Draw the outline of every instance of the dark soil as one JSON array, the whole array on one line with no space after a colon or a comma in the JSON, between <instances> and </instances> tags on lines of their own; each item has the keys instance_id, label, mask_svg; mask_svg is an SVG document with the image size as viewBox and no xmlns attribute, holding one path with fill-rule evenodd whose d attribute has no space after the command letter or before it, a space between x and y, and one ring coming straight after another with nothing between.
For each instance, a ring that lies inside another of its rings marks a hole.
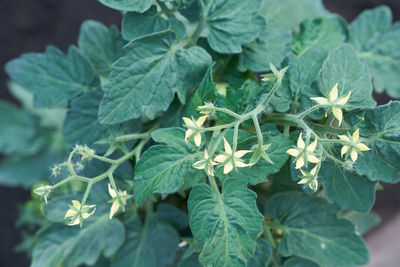
<instances>
[{"instance_id":1,"label":"dark soil","mask_svg":"<svg viewBox=\"0 0 400 267\"><path fill-rule=\"evenodd\" d=\"M66 0L62 1L48 0L0 0L0 66L4 66L7 61L18 56L23 53L35 51L40 52L44 50L47 45L54 45L65 51L70 44L76 44L80 24L87 19L93 19L98 20L108 25L114 24L119 25L121 17L120 13L104 7L95 0ZM13 189L0 187L0 267L16 267L29 266L29 261L24 254L15 254L12 249L20 242L20 233L13 227L18 215L17 205L24 202L30 197L29 192L21 189ZM385 4L391 7L396 21L400 17L400 0L324 0L327 8L344 16L347 20L351 20L364 9L373 7L381 4ZM384 185L385 191L377 192L377 199L374 210L382 216L384 222L399 211L400 203L400 185ZM7 77L4 71L0 71L0 99L5 99L16 102L6 90ZM390 99L383 95L378 95L377 100L381 103L385 103Z\"/></svg>"}]
</instances>

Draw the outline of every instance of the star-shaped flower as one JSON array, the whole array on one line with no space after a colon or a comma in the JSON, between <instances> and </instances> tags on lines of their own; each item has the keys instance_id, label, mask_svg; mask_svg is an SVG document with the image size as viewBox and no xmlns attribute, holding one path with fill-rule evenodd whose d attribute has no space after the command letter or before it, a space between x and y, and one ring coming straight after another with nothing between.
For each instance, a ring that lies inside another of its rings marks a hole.
<instances>
[{"instance_id":1,"label":"star-shaped flower","mask_svg":"<svg viewBox=\"0 0 400 267\"><path fill-rule=\"evenodd\" d=\"M296 169L299 169L308 164L308 162L315 163L317 163L321 161L315 156L314 152L317 146L317 140L315 139L313 143L309 144L306 148L306 145L302 138L302 133L300 133L297 143L297 147L287 150L287 153L292 156L297 158L296 159Z\"/></svg>"},{"instance_id":2,"label":"star-shaped flower","mask_svg":"<svg viewBox=\"0 0 400 267\"><path fill-rule=\"evenodd\" d=\"M117 194L116 190L113 189L109 183L108 185L108 190L110 197L111 195L112 201L111 199L112 205L110 211L109 219L113 219L112 218L119 209L121 206L121 202L123 205L122 209L123 208L124 210L124 205L126 205L127 199L128 199L132 196L130 195L128 195L126 191L121 192L120 190Z\"/></svg>"},{"instance_id":3,"label":"star-shaped flower","mask_svg":"<svg viewBox=\"0 0 400 267\"><path fill-rule=\"evenodd\" d=\"M196 146L200 146L201 144L201 133L199 130L206 120L208 116L201 116L195 121L194 119L190 119L186 117L183 117L183 118L185 125L188 129L187 128L185 136L185 140L186 144L188 142L188 138L194 135L194 141Z\"/></svg>"},{"instance_id":4,"label":"star-shaped flower","mask_svg":"<svg viewBox=\"0 0 400 267\"><path fill-rule=\"evenodd\" d=\"M338 83L336 83L331 90L328 98L320 97L312 97L311 99L317 102L318 104L323 105L328 105L331 107L332 111L333 114L338 121L340 127L343 117L343 113L341 109L341 107L345 105L348 101L350 97L351 93L350 91L348 95L340 98L338 98Z\"/></svg>"},{"instance_id":5,"label":"star-shaped flower","mask_svg":"<svg viewBox=\"0 0 400 267\"><path fill-rule=\"evenodd\" d=\"M86 219L92 215L93 215L96 209L95 208L96 205L84 205L82 206L80 202L76 200L72 200L72 207L70 204L70 209L66 212L65 216L65 220L66 219L71 217L70 222L66 225L73 226L79 224L83 225L82 224L83 220ZM88 212L92 209L94 209L90 212Z\"/></svg>"},{"instance_id":6,"label":"star-shaped flower","mask_svg":"<svg viewBox=\"0 0 400 267\"><path fill-rule=\"evenodd\" d=\"M252 151L250 150L241 150L233 152L231 147L230 145L224 137L224 148L225 152L215 157L215 161L223 164L224 168L223 173L226 174L230 172L231 172L234 167L236 168L252 166L251 164L244 163L240 158L247 154L248 153Z\"/></svg>"},{"instance_id":7,"label":"star-shaped flower","mask_svg":"<svg viewBox=\"0 0 400 267\"><path fill-rule=\"evenodd\" d=\"M350 149L351 148L350 156L353 162L357 161L358 155L358 154L362 152L363 151L369 151L370 149L369 147L359 141L359 129L352 133L354 134L350 137L351 136L342 135L338 135L339 138L344 141L346 141L352 143L348 145L344 145L341 150L341 156L343 157Z\"/></svg>"},{"instance_id":8,"label":"star-shaped flower","mask_svg":"<svg viewBox=\"0 0 400 267\"><path fill-rule=\"evenodd\" d=\"M208 154L207 150L205 150L203 159L200 160L194 163L192 166L197 169L206 169L208 174L212 176L214 176L214 170L213 166L217 165L218 163L209 158L209 154Z\"/></svg>"},{"instance_id":9,"label":"star-shaped flower","mask_svg":"<svg viewBox=\"0 0 400 267\"><path fill-rule=\"evenodd\" d=\"M297 183L300 184L304 184L310 186L308 187L314 191L316 191L318 187L318 182L316 174L318 167L318 165L317 165L309 172L300 169L300 171L302 174L302 179Z\"/></svg>"}]
</instances>

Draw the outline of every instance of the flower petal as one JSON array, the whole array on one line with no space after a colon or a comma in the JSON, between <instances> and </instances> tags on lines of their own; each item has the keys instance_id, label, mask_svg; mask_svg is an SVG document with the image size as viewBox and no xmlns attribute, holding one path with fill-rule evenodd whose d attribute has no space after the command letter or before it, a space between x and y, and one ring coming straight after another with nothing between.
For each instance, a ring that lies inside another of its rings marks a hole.
<instances>
[{"instance_id":1,"label":"flower petal","mask_svg":"<svg viewBox=\"0 0 400 267\"><path fill-rule=\"evenodd\" d=\"M199 147L201 144L201 133L197 133L194 137L194 141L196 146Z\"/></svg>"},{"instance_id":2,"label":"flower petal","mask_svg":"<svg viewBox=\"0 0 400 267\"><path fill-rule=\"evenodd\" d=\"M197 169L204 169L206 166L207 165L205 161L204 160L200 160L200 161L195 162L192 166Z\"/></svg>"},{"instance_id":3,"label":"flower petal","mask_svg":"<svg viewBox=\"0 0 400 267\"><path fill-rule=\"evenodd\" d=\"M361 151L368 151L371 149L369 147L362 143L359 143L357 146L357 148Z\"/></svg>"},{"instance_id":4,"label":"flower petal","mask_svg":"<svg viewBox=\"0 0 400 267\"><path fill-rule=\"evenodd\" d=\"M73 207L79 210L81 207L81 206L80 202L76 200L72 200Z\"/></svg>"},{"instance_id":5,"label":"flower petal","mask_svg":"<svg viewBox=\"0 0 400 267\"><path fill-rule=\"evenodd\" d=\"M359 130L358 128L355 132L354 130L352 137L353 141L357 142L359 139Z\"/></svg>"},{"instance_id":6,"label":"flower petal","mask_svg":"<svg viewBox=\"0 0 400 267\"><path fill-rule=\"evenodd\" d=\"M358 156L357 152L353 147L351 154L351 158L354 163L357 159L358 157Z\"/></svg>"},{"instance_id":7,"label":"flower petal","mask_svg":"<svg viewBox=\"0 0 400 267\"><path fill-rule=\"evenodd\" d=\"M119 209L120 207L119 201L117 200L113 202L112 206L111 206L109 219L113 219L112 218Z\"/></svg>"},{"instance_id":8,"label":"flower petal","mask_svg":"<svg viewBox=\"0 0 400 267\"><path fill-rule=\"evenodd\" d=\"M314 152L315 148L316 150L317 143L317 139L315 139L314 142L309 145L308 144L307 151L312 152Z\"/></svg>"},{"instance_id":9,"label":"flower petal","mask_svg":"<svg viewBox=\"0 0 400 267\"><path fill-rule=\"evenodd\" d=\"M214 161L221 163L226 161L227 157L225 155L221 154L219 155L217 155L214 159Z\"/></svg>"},{"instance_id":10,"label":"flower petal","mask_svg":"<svg viewBox=\"0 0 400 267\"><path fill-rule=\"evenodd\" d=\"M208 116L202 116L198 118L196 122L198 126L202 126L206 120Z\"/></svg>"},{"instance_id":11,"label":"flower petal","mask_svg":"<svg viewBox=\"0 0 400 267\"><path fill-rule=\"evenodd\" d=\"M340 126L342 121L343 115L342 110L340 108L332 107L332 112L335 117L338 121L339 122L338 125Z\"/></svg>"},{"instance_id":12,"label":"flower petal","mask_svg":"<svg viewBox=\"0 0 400 267\"><path fill-rule=\"evenodd\" d=\"M339 135L337 136L341 139L339 140L348 141L349 142L350 141L348 137L349 136L343 135Z\"/></svg>"},{"instance_id":13,"label":"flower petal","mask_svg":"<svg viewBox=\"0 0 400 267\"><path fill-rule=\"evenodd\" d=\"M341 156L342 158L344 154L345 155L349 149L350 147L346 145L342 147L341 152Z\"/></svg>"},{"instance_id":14,"label":"flower petal","mask_svg":"<svg viewBox=\"0 0 400 267\"><path fill-rule=\"evenodd\" d=\"M77 212L71 209L69 209L66 213L64 218L73 217Z\"/></svg>"},{"instance_id":15,"label":"flower petal","mask_svg":"<svg viewBox=\"0 0 400 267\"><path fill-rule=\"evenodd\" d=\"M190 119L186 117L183 117L183 120L186 126L193 127L195 126L194 122Z\"/></svg>"},{"instance_id":16,"label":"flower petal","mask_svg":"<svg viewBox=\"0 0 400 267\"><path fill-rule=\"evenodd\" d=\"M252 151L250 150L240 150L238 151L237 151L234 153L234 157L239 158L243 157L245 155L250 152Z\"/></svg>"},{"instance_id":17,"label":"flower petal","mask_svg":"<svg viewBox=\"0 0 400 267\"><path fill-rule=\"evenodd\" d=\"M318 159L315 155L309 154L307 154L307 160L312 163L318 163L320 162L319 157Z\"/></svg>"},{"instance_id":18,"label":"flower petal","mask_svg":"<svg viewBox=\"0 0 400 267\"><path fill-rule=\"evenodd\" d=\"M72 222L67 224L67 225L72 226L80 224L80 220L79 216Z\"/></svg>"},{"instance_id":19,"label":"flower petal","mask_svg":"<svg viewBox=\"0 0 400 267\"><path fill-rule=\"evenodd\" d=\"M328 99L323 97L314 97L310 98L310 99L316 102L321 105L328 105Z\"/></svg>"},{"instance_id":20,"label":"flower petal","mask_svg":"<svg viewBox=\"0 0 400 267\"><path fill-rule=\"evenodd\" d=\"M310 179L305 178L303 179L302 179L296 184L307 184L309 180Z\"/></svg>"},{"instance_id":21,"label":"flower petal","mask_svg":"<svg viewBox=\"0 0 400 267\"><path fill-rule=\"evenodd\" d=\"M226 153L230 155L232 154L232 150L230 145L224 137L224 148Z\"/></svg>"},{"instance_id":22,"label":"flower petal","mask_svg":"<svg viewBox=\"0 0 400 267\"><path fill-rule=\"evenodd\" d=\"M348 101L351 95L351 92L349 92L347 96L340 98L336 103L336 104L341 105L345 105Z\"/></svg>"},{"instance_id":23,"label":"flower petal","mask_svg":"<svg viewBox=\"0 0 400 267\"><path fill-rule=\"evenodd\" d=\"M230 161L226 164L225 164L224 168L223 173L226 174L232 171L233 167L233 165L231 161Z\"/></svg>"},{"instance_id":24,"label":"flower petal","mask_svg":"<svg viewBox=\"0 0 400 267\"><path fill-rule=\"evenodd\" d=\"M333 87L330 92L330 96L329 97L331 102L332 102L337 99L338 95L338 83L336 83Z\"/></svg>"},{"instance_id":25,"label":"flower petal","mask_svg":"<svg viewBox=\"0 0 400 267\"><path fill-rule=\"evenodd\" d=\"M305 144L302 138L302 133L300 133L300 134L297 141L297 147L301 148L302 149L303 149L305 148Z\"/></svg>"},{"instance_id":26,"label":"flower petal","mask_svg":"<svg viewBox=\"0 0 400 267\"><path fill-rule=\"evenodd\" d=\"M108 189L109 195L113 198L115 198L117 195L115 190L111 187L110 183L108 183Z\"/></svg>"},{"instance_id":27,"label":"flower petal","mask_svg":"<svg viewBox=\"0 0 400 267\"><path fill-rule=\"evenodd\" d=\"M249 164L248 164L240 160L235 160L235 166L240 168L243 167L248 167L253 165Z\"/></svg>"},{"instance_id":28,"label":"flower petal","mask_svg":"<svg viewBox=\"0 0 400 267\"><path fill-rule=\"evenodd\" d=\"M304 156L301 156L301 157L297 159L296 163L296 167L294 168L299 169L304 166Z\"/></svg>"},{"instance_id":29,"label":"flower petal","mask_svg":"<svg viewBox=\"0 0 400 267\"><path fill-rule=\"evenodd\" d=\"M191 129L187 129L185 135L185 142L188 143L188 138L195 132Z\"/></svg>"},{"instance_id":30,"label":"flower petal","mask_svg":"<svg viewBox=\"0 0 400 267\"><path fill-rule=\"evenodd\" d=\"M294 157L297 157L300 153L300 151L296 149L292 148L288 150L285 152Z\"/></svg>"}]
</instances>

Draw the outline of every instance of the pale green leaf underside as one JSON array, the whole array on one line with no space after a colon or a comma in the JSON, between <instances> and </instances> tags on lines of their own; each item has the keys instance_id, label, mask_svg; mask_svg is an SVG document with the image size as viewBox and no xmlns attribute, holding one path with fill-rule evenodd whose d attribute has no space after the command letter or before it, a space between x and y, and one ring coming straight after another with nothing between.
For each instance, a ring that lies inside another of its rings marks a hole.
<instances>
[{"instance_id":1,"label":"pale green leaf underside","mask_svg":"<svg viewBox=\"0 0 400 267\"><path fill-rule=\"evenodd\" d=\"M261 230L261 224L263 219L256 206L256 194L248 189L243 181L233 180L229 179L224 182L222 189L222 194L213 191L209 185L201 184L194 186L191 192L188 203L190 224L193 236L204 246L199 258L202 265L223 266L244 266L249 258L254 254L255 250L256 237Z\"/></svg>"},{"instance_id":2,"label":"pale green leaf underside","mask_svg":"<svg viewBox=\"0 0 400 267\"><path fill-rule=\"evenodd\" d=\"M115 26L108 28L100 22L88 20L81 25L78 43L80 51L88 58L93 65L99 75L103 77L107 77L111 70L112 64L123 55L122 48L125 44L118 30Z\"/></svg>"},{"instance_id":3,"label":"pale green leaf underside","mask_svg":"<svg viewBox=\"0 0 400 267\"><path fill-rule=\"evenodd\" d=\"M179 98L184 104L187 91L193 87L196 83L200 82L211 60L210 56L200 47L192 47L186 50L176 47L175 38L175 34L168 32L163 32L134 40L128 44L126 55L119 60L113 65L113 69L104 87L104 96L100 106L99 115L100 122L107 124L113 124L125 121L134 118L138 118L143 114L148 118L153 119L162 112L166 111L174 97L174 92L178 93Z\"/></svg>"},{"instance_id":4,"label":"pale green leaf underside","mask_svg":"<svg viewBox=\"0 0 400 267\"><path fill-rule=\"evenodd\" d=\"M354 233L354 227L349 221L337 218L338 207L328 203L321 198L313 196L306 196L292 192L276 194L267 200L265 208L266 215L274 219L275 227L283 231L283 235L282 239L278 245L278 249L281 254L286 257L291 256L299 256L316 262L323 266L354 266L366 264L369 259L368 251L361 237Z\"/></svg>"},{"instance_id":5,"label":"pale green leaf underside","mask_svg":"<svg viewBox=\"0 0 400 267\"><path fill-rule=\"evenodd\" d=\"M400 53L398 47L400 40L400 23L391 24L392 20L392 15L390 9L385 6L380 6L373 9L362 12L350 25L350 42L356 47L359 57L366 65L369 72L372 77L374 88L378 93L384 90L392 97L400 97L400 79L398 74L400 73Z\"/></svg>"},{"instance_id":6,"label":"pale green leaf underside","mask_svg":"<svg viewBox=\"0 0 400 267\"><path fill-rule=\"evenodd\" d=\"M205 16L206 26L209 31L207 38L211 48L216 51L223 54L230 54L243 52L241 46L249 43L257 38L265 29L266 23L264 18L256 15L261 7L263 1L259 0L220 0L216 1L212 0L204 0L200 2L202 7L201 13Z\"/></svg>"},{"instance_id":7,"label":"pale green leaf underside","mask_svg":"<svg viewBox=\"0 0 400 267\"><path fill-rule=\"evenodd\" d=\"M92 66L86 58L80 54L77 48L73 46L70 47L67 55L63 54L61 51L54 47L49 46L44 53L29 53L22 56L7 63L6 67L6 71L13 81L20 85L28 91L34 94L35 107L42 108L54 108L67 106L68 101L83 93L98 87L100 83L99 79Z\"/></svg>"}]
</instances>

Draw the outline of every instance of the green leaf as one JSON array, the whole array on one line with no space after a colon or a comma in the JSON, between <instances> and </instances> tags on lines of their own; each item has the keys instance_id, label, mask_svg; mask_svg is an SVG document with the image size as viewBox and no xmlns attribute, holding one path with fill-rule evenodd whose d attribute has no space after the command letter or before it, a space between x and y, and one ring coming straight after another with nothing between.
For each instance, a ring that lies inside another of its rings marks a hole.
<instances>
[{"instance_id":1,"label":"green leaf","mask_svg":"<svg viewBox=\"0 0 400 267\"><path fill-rule=\"evenodd\" d=\"M328 51L332 50L345 41L347 36L347 26L345 21L340 17L336 17L334 18L318 18L311 21L307 20L303 21L300 26L300 32L295 38L292 43L292 47L294 52L299 55L303 54L313 47L322 47L328 50Z\"/></svg>"},{"instance_id":2,"label":"green leaf","mask_svg":"<svg viewBox=\"0 0 400 267\"><path fill-rule=\"evenodd\" d=\"M291 34L289 32L283 33L269 26L261 35L259 38L243 47L243 52L239 56L238 66L237 66L240 71L244 71L249 70L255 72L264 72L269 70L269 62L278 67L282 64L281 63L286 55L290 50L289 44L292 38Z\"/></svg>"},{"instance_id":3,"label":"green leaf","mask_svg":"<svg viewBox=\"0 0 400 267\"><path fill-rule=\"evenodd\" d=\"M6 159L0 163L0 184L6 186L13 187L20 186L24 188L29 189L40 180L47 180L50 175L51 177L51 166L60 162L63 158L66 152L63 150L44 150L38 152L33 155L17 156Z\"/></svg>"},{"instance_id":4,"label":"green leaf","mask_svg":"<svg viewBox=\"0 0 400 267\"><path fill-rule=\"evenodd\" d=\"M322 165L319 174L319 179L323 182L324 194L329 201L337 202L341 207L363 212L369 211L373 204L375 199L375 183L368 180L365 176L361 176L354 172L347 171L335 163L331 160L325 160Z\"/></svg>"},{"instance_id":5,"label":"green leaf","mask_svg":"<svg viewBox=\"0 0 400 267\"><path fill-rule=\"evenodd\" d=\"M71 267L80 266L84 264L89 265L94 265L102 253L106 257L111 257L117 251L124 241L124 226L119 220L115 219L109 220L108 214L101 217L101 218L82 229L78 227L71 227L64 225L53 225L50 229L46 230L42 237L33 250L32 267L47 267L60 266Z\"/></svg>"},{"instance_id":6,"label":"green leaf","mask_svg":"<svg viewBox=\"0 0 400 267\"><path fill-rule=\"evenodd\" d=\"M152 1L150 0L97 0L104 5L117 10L124 11L133 11L142 13L143 12L150 8Z\"/></svg>"},{"instance_id":7,"label":"green leaf","mask_svg":"<svg viewBox=\"0 0 400 267\"><path fill-rule=\"evenodd\" d=\"M290 43L292 39L292 31L295 30L299 23L305 19L311 19L322 16L326 16L328 13L324 8L321 0L287 0L283 2L278 0L264 0L263 7L259 13L267 20L268 24L265 30L258 39L243 47L243 52L239 56L238 68L242 71L249 70L256 72L260 72L269 71L269 64L270 62L279 67L285 56L290 50Z\"/></svg>"},{"instance_id":8,"label":"green leaf","mask_svg":"<svg viewBox=\"0 0 400 267\"><path fill-rule=\"evenodd\" d=\"M136 166L134 181L134 196L135 200L138 204L142 203L151 195L155 193L164 194L174 193L180 189L186 180L196 182L202 177L203 171L195 169L192 165L198 157L199 160L202 154L191 151L189 146L184 142L185 130L177 128L170 128L157 131L163 131L164 135L152 134L156 136L156 140L167 143L167 145L154 145L144 152ZM168 137L172 137L176 133L175 139L168 139Z\"/></svg>"},{"instance_id":9,"label":"green leaf","mask_svg":"<svg viewBox=\"0 0 400 267\"><path fill-rule=\"evenodd\" d=\"M319 265L313 262L303 258L297 257L291 257L284 263L284 267L319 267Z\"/></svg>"},{"instance_id":10,"label":"green leaf","mask_svg":"<svg viewBox=\"0 0 400 267\"><path fill-rule=\"evenodd\" d=\"M306 196L292 192L277 194L268 199L265 206L265 214L275 220L270 227L282 230L283 236L278 245L278 250L282 256L286 257L293 256L299 256L313 261L323 266L353 266L367 264L369 259L368 251L361 237L354 233L354 227L349 221L337 218L337 214L340 210L338 206L327 203L324 199L313 196Z\"/></svg>"},{"instance_id":11,"label":"green leaf","mask_svg":"<svg viewBox=\"0 0 400 267\"><path fill-rule=\"evenodd\" d=\"M6 64L6 71L13 81L20 85L25 89L34 94L35 107L40 108L55 108L67 106L69 100L73 99L79 95L98 87L100 84L99 78L88 60L82 56L76 47L72 46L68 49L68 54L64 55L61 51L54 47L49 46L44 53L29 53L11 61Z\"/></svg>"},{"instance_id":12,"label":"green leaf","mask_svg":"<svg viewBox=\"0 0 400 267\"><path fill-rule=\"evenodd\" d=\"M373 80L374 88L377 92L382 92L386 89L387 93L392 97L400 97L400 79L398 74L400 71L400 52L397 48L400 40L400 23L396 23L391 26L392 16L390 9L385 6L380 6L373 9L362 12L350 25L350 41L357 49L359 58L364 62Z\"/></svg>"},{"instance_id":13,"label":"green leaf","mask_svg":"<svg viewBox=\"0 0 400 267\"><path fill-rule=\"evenodd\" d=\"M35 141L36 136L35 118L27 112L20 110L12 104L7 102L0 101L0 123L1 127L0 136L0 153L5 154L11 154L20 153L25 151L29 151L29 149Z\"/></svg>"},{"instance_id":14,"label":"green leaf","mask_svg":"<svg viewBox=\"0 0 400 267\"><path fill-rule=\"evenodd\" d=\"M256 250L254 255L248 260L247 265L247 266L256 267L265 267L270 262L272 255L272 247L270 243L267 240L263 239L258 239L256 243Z\"/></svg>"},{"instance_id":15,"label":"green leaf","mask_svg":"<svg viewBox=\"0 0 400 267\"><path fill-rule=\"evenodd\" d=\"M161 221L154 214L151 218L146 218L144 225L139 217L135 216L130 218L125 222L126 234L126 240L121 249L117 252L113 261L110 267L140 267L144 266L149 267L163 267L170 266L175 258L178 248L179 236L175 229L168 224Z\"/></svg>"},{"instance_id":16,"label":"green leaf","mask_svg":"<svg viewBox=\"0 0 400 267\"><path fill-rule=\"evenodd\" d=\"M100 22L90 20L85 22L81 25L78 43L79 48L83 55L87 57L93 65L99 75L106 78L111 71L111 65L124 54L122 48L125 44L116 26L108 28Z\"/></svg>"},{"instance_id":17,"label":"green leaf","mask_svg":"<svg viewBox=\"0 0 400 267\"><path fill-rule=\"evenodd\" d=\"M183 211L172 205L167 203L160 203L157 207L157 214L158 218L159 218L170 224L170 225L174 227L178 230L182 230L188 227L189 227L189 220L187 215L188 214Z\"/></svg>"},{"instance_id":18,"label":"green leaf","mask_svg":"<svg viewBox=\"0 0 400 267\"><path fill-rule=\"evenodd\" d=\"M363 65L358 58L354 49L350 44L342 44L330 53L325 61L314 86L310 90L304 91L303 100L305 105L311 102L310 97L322 96L323 97L328 97L331 90L336 83L339 83L338 88L339 98L345 96L351 91L351 96L346 106L350 108L362 108L375 106L375 102L372 97L372 85Z\"/></svg>"},{"instance_id":19,"label":"green leaf","mask_svg":"<svg viewBox=\"0 0 400 267\"><path fill-rule=\"evenodd\" d=\"M131 40L136 39L142 37L146 35L164 31L168 29L169 25L168 21L162 18L157 11L157 8L154 6L150 8L150 9L143 13L129 12L124 14L122 22L122 34L125 40Z\"/></svg>"},{"instance_id":20,"label":"green leaf","mask_svg":"<svg viewBox=\"0 0 400 267\"><path fill-rule=\"evenodd\" d=\"M175 34L170 32L163 32L134 40L128 44L127 50L127 54L119 60L113 65L113 69L103 89L105 94L101 103L99 113L100 122L106 124L113 124L125 121L134 118L138 118L143 114L152 120L162 112L166 111L173 99L176 91L181 102L185 103L187 91L193 88L196 84L200 82L205 72L211 61L210 56L201 48L196 46L185 50L179 47L176 41Z\"/></svg>"},{"instance_id":21,"label":"green leaf","mask_svg":"<svg viewBox=\"0 0 400 267\"><path fill-rule=\"evenodd\" d=\"M380 217L377 214L373 213L364 213L353 211L349 211L342 215L340 215L344 218L352 222L355 226L356 233L360 235L360 236L365 234L370 230L379 224L381 221Z\"/></svg>"},{"instance_id":22,"label":"green leaf","mask_svg":"<svg viewBox=\"0 0 400 267\"><path fill-rule=\"evenodd\" d=\"M400 161L400 102L395 101L378 107L367 109L364 114L362 123L359 126L361 136L364 136L370 140L365 142L371 150L371 151L362 152L362 154L356 162L354 167L357 173L365 176L372 181L381 181L391 183L395 183L399 181Z\"/></svg>"},{"instance_id":23,"label":"green leaf","mask_svg":"<svg viewBox=\"0 0 400 267\"><path fill-rule=\"evenodd\" d=\"M231 54L243 52L241 46L249 43L256 39L264 30L266 26L266 22L264 18L257 15L262 5L262 0L239 0L223 1L203 0L201 3L201 13L204 18L206 27L209 32L207 38L211 48L216 51L223 54Z\"/></svg>"},{"instance_id":24,"label":"green leaf","mask_svg":"<svg viewBox=\"0 0 400 267\"><path fill-rule=\"evenodd\" d=\"M90 146L96 141L103 139L109 136L109 134L106 126L99 123L98 120L98 108L103 95L102 91L98 89L89 92L73 101L66 117L63 128L63 134L68 143L72 145L79 144L86 144Z\"/></svg>"},{"instance_id":25,"label":"green leaf","mask_svg":"<svg viewBox=\"0 0 400 267\"><path fill-rule=\"evenodd\" d=\"M193 187L188 202L188 206L191 230L196 240L203 244L203 249L199 257L200 261L203 265L221 266L242 266L246 265L246 261L254 254L257 235L260 233L263 219L256 206L256 194L250 190L246 188L244 181L232 180L229 179L224 182L221 194L212 190L210 186L206 184L199 184Z\"/></svg>"},{"instance_id":26,"label":"green leaf","mask_svg":"<svg viewBox=\"0 0 400 267\"><path fill-rule=\"evenodd\" d=\"M181 259L177 267L201 267L204 266L199 263L199 255L195 250L193 247L190 247L185 250L184 254Z\"/></svg>"}]
</instances>

